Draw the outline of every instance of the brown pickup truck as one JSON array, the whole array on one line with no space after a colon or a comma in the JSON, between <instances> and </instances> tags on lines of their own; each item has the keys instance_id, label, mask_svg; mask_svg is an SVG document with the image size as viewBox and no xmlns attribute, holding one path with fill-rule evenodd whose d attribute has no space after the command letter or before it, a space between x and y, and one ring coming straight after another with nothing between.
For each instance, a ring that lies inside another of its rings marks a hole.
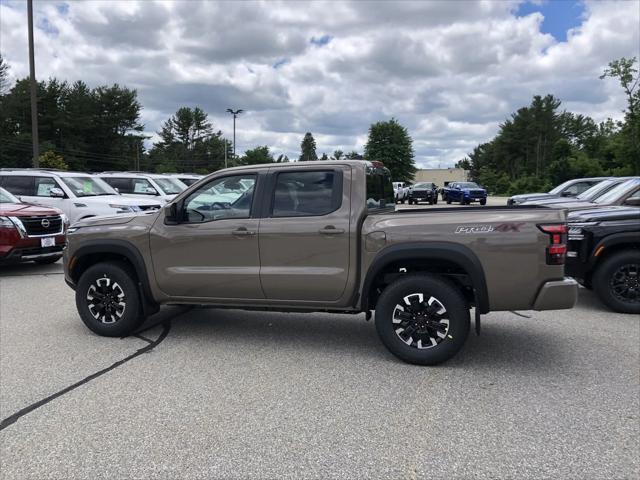
<instances>
[{"instance_id":1,"label":"brown pickup truck","mask_svg":"<svg viewBox=\"0 0 640 480\"><path fill-rule=\"evenodd\" d=\"M135 215L87 219L70 227L65 255L65 281L76 291L76 304L82 320L93 331L104 336L121 336L132 332L162 304L192 304L232 308L305 312L366 313L367 319L375 310L375 325L382 342L395 356L412 363L427 365L446 361L462 347L470 330L470 308L474 307L477 329L481 314L499 310L572 308L577 298L577 282L564 277L566 242L565 211L538 207L473 207L395 211L394 194L389 171L377 162L353 161L322 161L240 167L217 171L188 188L160 211Z\"/></svg>"}]
</instances>

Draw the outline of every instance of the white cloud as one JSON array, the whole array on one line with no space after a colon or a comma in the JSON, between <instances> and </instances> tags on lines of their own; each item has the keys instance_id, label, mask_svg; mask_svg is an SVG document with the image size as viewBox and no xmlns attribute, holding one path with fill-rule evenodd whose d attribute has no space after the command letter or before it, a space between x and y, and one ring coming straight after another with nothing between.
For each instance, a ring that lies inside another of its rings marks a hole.
<instances>
[{"instance_id":1,"label":"white cloud","mask_svg":"<svg viewBox=\"0 0 640 480\"><path fill-rule=\"evenodd\" d=\"M540 31L544 17L539 13L516 17L517 2L474 1L388 2L160 2L142 1L36 3L36 50L38 78L53 76L71 81L81 79L92 85L117 82L137 89L144 108L143 119L150 134L181 105L203 106L217 127L231 137L231 120L223 111L229 106L248 110L238 123L238 151L264 143L296 159L303 134L312 130L320 152L361 149L371 122L395 117L408 128L415 141L416 159L421 166L451 165L479 143L489 140L509 113L530 102L532 95L552 93L564 101L563 107L601 120L620 117L625 100L615 81L597 79L608 62L622 56L640 56L640 3L631 1L586 3L581 25L571 30L563 43ZM1 2L0 7L0 48L16 78L28 75L26 14L23 2Z\"/></svg>"}]
</instances>

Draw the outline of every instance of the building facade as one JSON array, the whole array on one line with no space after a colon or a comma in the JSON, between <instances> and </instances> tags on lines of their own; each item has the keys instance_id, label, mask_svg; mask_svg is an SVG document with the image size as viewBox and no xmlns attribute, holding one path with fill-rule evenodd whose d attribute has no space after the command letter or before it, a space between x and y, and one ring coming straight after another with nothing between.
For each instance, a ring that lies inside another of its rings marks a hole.
<instances>
[{"instance_id":1,"label":"building facade","mask_svg":"<svg viewBox=\"0 0 640 480\"><path fill-rule=\"evenodd\" d=\"M419 169L414 176L413 183L424 182L432 182L441 187L444 186L450 182L457 181L469 181L469 171L459 168L447 168L445 169Z\"/></svg>"}]
</instances>

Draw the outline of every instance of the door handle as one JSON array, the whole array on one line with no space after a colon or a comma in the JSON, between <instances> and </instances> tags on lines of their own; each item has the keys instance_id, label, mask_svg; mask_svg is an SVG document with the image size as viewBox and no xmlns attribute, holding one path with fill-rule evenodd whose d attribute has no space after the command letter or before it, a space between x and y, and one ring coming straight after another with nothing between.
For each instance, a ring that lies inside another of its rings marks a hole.
<instances>
[{"instance_id":1,"label":"door handle","mask_svg":"<svg viewBox=\"0 0 640 480\"><path fill-rule=\"evenodd\" d=\"M341 234L345 232L345 230L336 228L333 225L329 225L319 230L319 233L325 235L332 235Z\"/></svg>"},{"instance_id":2,"label":"door handle","mask_svg":"<svg viewBox=\"0 0 640 480\"><path fill-rule=\"evenodd\" d=\"M246 227L241 227L231 232L235 236L250 236L255 235L255 231L247 230Z\"/></svg>"}]
</instances>

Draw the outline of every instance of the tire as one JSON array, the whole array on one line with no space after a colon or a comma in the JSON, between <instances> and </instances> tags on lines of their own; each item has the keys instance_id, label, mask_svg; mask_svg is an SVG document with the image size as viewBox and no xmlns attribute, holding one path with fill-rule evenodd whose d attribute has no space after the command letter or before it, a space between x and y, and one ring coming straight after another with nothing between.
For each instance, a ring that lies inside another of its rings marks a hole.
<instances>
[{"instance_id":1,"label":"tire","mask_svg":"<svg viewBox=\"0 0 640 480\"><path fill-rule=\"evenodd\" d=\"M486 199L481 199L479 203L481 204L479 205L486 205L487 201Z\"/></svg>"},{"instance_id":2,"label":"tire","mask_svg":"<svg viewBox=\"0 0 640 480\"><path fill-rule=\"evenodd\" d=\"M62 258L62 255L59 256L42 258L34 260L35 263L41 265L45 265L52 264L56 262Z\"/></svg>"},{"instance_id":3,"label":"tire","mask_svg":"<svg viewBox=\"0 0 640 480\"><path fill-rule=\"evenodd\" d=\"M438 202L437 195L436 195L433 200L433 204L436 205Z\"/></svg>"},{"instance_id":4,"label":"tire","mask_svg":"<svg viewBox=\"0 0 640 480\"><path fill-rule=\"evenodd\" d=\"M451 199L447 196L445 199L447 204L449 204L449 206L452 202Z\"/></svg>"},{"instance_id":5,"label":"tire","mask_svg":"<svg viewBox=\"0 0 640 480\"><path fill-rule=\"evenodd\" d=\"M597 268L592 277L592 285L595 292L604 304L615 312L640 314L640 250L624 250L613 254L604 260Z\"/></svg>"},{"instance_id":6,"label":"tire","mask_svg":"<svg viewBox=\"0 0 640 480\"><path fill-rule=\"evenodd\" d=\"M404 204L405 203L405 199L403 199L399 201L401 202L399 203Z\"/></svg>"},{"instance_id":7,"label":"tire","mask_svg":"<svg viewBox=\"0 0 640 480\"><path fill-rule=\"evenodd\" d=\"M385 288L376 305L375 318L376 329L381 341L393 355L406 362L419 365L434 365L452 358L463 346L469 333L470 323L469 309L466 301L458 289L447 279L433 275L410 274L404 276ZM417 340L413 340L413 335L407 336L406 330L416 328L420 329L415 333ZM414 318L400 319L399 315L408 315ZM439 309L436 313L426 304ZM423 340L432 344L426 348ZM448 325L443 321L448 319Z\"/></svg>"},{"instance_id":8,"label":"tire","mask_svg":"<svg viewBox=\"0 0 640 480\"><path fill-rule=\"evenodd\" d=\"M87 327L95 333L102 336L117 337L128 335L141 325L144 320L141 307L141 302L134 273L126 263L119 262L99 263L90 267L81 275L76 288L76 305L81 318ZM112 301L108 310L104 310L101 303L95 302L99 295L110 295Z\"/></svg>"},{"instance_id":9,"label":"tire","mask_svg":"<svg viewBox=\"0 0 640 480\"><path fill-rule=\"evenodd\" d=\"M430 205L433 205L433 201L434 200L430 199L426 202Z\"/></svg>"}]
</instances>

